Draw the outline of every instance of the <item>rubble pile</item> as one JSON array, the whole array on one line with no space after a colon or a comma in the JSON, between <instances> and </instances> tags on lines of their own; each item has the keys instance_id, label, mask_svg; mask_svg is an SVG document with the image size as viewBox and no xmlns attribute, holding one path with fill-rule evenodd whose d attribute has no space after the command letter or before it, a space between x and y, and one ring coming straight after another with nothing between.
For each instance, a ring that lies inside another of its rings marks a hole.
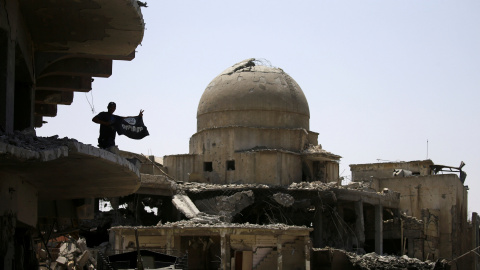
<instances>
[{"instance_id":1,"label":"rubble pile","mask_svg":"<svg viewBox=\"0 0 480 270\"><path fill-rule=\"evenodd\" d=\"M361 182L352 182L344 186L341 186L342 188L347 189L351 189L355 190L366 191L375 192L375 190L376 189L372 188L372 182L370 181L363 181Z\"/></svg>"},{"instance_id":2,"label":"rubble pile","mask_svg":"<svg viewBox=\"0 0 480 270\"><path fill-rule=\"evenodd\" d=\"M0 131L0 142L22 148L32 151L40 151L57 148L63 146L68 146L68 142L72 141L77 142L77 140L66 137L62 139L58 139L58 134L50 137L37 137L34 130L27 129L22 131L16 131L11 134L4 133Z\"/></svg>"},{"instance_id":3,"label":"rubble pile","mask_svg":"<svg viewBox=\"0 0 480 270\"><path fill-rule=\"evenodd\" d=\"M304 226L296 226L288 225L281 223L263 225L248 223L239 223L217 222L208 224L196 222L192 219L193 220L185 220L174 222L159 223L156 227L174 227L185 228L194 227L223 228L227 227L234 228L243 228L266 229L285 229L283 230L292 229L304 229L308 227Z\"/></svg>"},{"instance_id":4,"label":"rubble pile","mask_svg":"<svg viewBox=\"0 0 480 270\"><path fill-rule=\"evenodd\" d=\"M369 270L372 269L390 269L394 270L396 269L400 270L407 269L433 269L437 270L444 269L448 269L448 264L446 260L438 261L434 262L430 261L422 261L418 259L409 257L405 255L400 257L394 256L379 255L375 253L370 253L363 255L357 255L353 253L348 253L347 255L355 269Z\"/></svg>"},{"instance_id":5,"label":"rubble pile","mask_svg":"<svg viewBox=\"0 0 480 270\"><path fill-rule=\"evenodd\" d=\"M192 182L186 182L182 183L177 181L177 187L178 191L186 191L190 192L195 193L212 190L233 190L256 189L266 189L270 188L268 185L260 184L211 184Z\"/></svg>"},{"instance_id":6,"label":"rubble pile","mask_svg":"<svg viewBox=\"0 0 480 270\"><path fill-rule=\"evenodd\" d=\"M85 238L81 238L77 240L72 239L68 241L62 243L59 249L58 257L52 262L49 261L46 251L42 249L39 253L39 260L40 264L47 265L40 268L41 269L65 270L96 269L96 260L92 257L92 253L87 246Z\"/></svg>"},{"instance_id":7,"label":"rubble pile","mask_svg":"<svg viewBox=\"0 0 480 270\"><path fill-rule=\"evenodd\" d=\"M313 181L315 182L295 182L291 184L288 188L290 190L315 190L324 191L339 187L338 186L336 182L334 182L326 183L318 181Z\"/></svg>"}]
</instances>

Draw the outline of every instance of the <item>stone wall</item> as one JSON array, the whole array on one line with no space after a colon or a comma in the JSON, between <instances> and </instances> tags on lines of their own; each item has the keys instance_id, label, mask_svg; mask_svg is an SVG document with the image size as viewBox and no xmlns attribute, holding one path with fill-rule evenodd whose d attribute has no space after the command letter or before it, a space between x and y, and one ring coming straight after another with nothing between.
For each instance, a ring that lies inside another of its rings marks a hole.
<instances>
[{"instance_id":1,"label":"stone wall","mask_svg":"<svg viewBox=\"0 0 480 270\"><path fill-rule=\"evenodd\" d=\"M178 181L220 184L228 184L232 183L241 184L248 184L252 183L278 185L287 185L292 183L301 181L302 177L302 172L301 159L299 154L285 152L272 150L258 150L235 153L228 159L222 159L222 156L206 155L184 155L166 156L164 159L164 165L167 169L167 173ZM212 167L207 168L207 164ZM234 167L228 167L233 165Z\"/></svg>"},{"instance_id":2,"label":"stone wall","mask_svg":"<svg viewBox=\"0 0 480 270\"><path fill-rule=\"evenodd\" d=\"M466 242L466 235L461 233L466 228L467 214L467 201L466 190L457 175L453 174L447 174L443 175L433 175L378 179L378 187L377 192L387 188L400 193L400 211L421 220L427 219L429 223L434 216L438 223L438 233L430 230L433 227L426 227L429 231L431 241L437 241L432 238L436 233L439 238L439 251L438 256L448 259L451 259L466 249L461 242Z\"/></svg>"}]
</instances>

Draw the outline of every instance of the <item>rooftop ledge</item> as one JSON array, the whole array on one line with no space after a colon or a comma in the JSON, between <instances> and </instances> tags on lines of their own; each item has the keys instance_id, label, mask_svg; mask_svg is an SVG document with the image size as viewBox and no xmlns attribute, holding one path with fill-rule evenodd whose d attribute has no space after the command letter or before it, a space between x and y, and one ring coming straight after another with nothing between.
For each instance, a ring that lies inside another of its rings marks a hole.
<instances>
[{"instance_id":1,"label":"rooftop ledge","mask_svg":"<svg viewBox=\"0 0 480 270\"><path fill-rule=\"evenodd\" d=\"M136 192L140 186L140 174L137 168L125 158L101 149L72 140L63 140L64 145L49 146L48 149L29 149L0 141L0 179L25 181L37 188L39 200L53 200L98 197L108 197L123 196Z\"/></svg>"}]
</instances>

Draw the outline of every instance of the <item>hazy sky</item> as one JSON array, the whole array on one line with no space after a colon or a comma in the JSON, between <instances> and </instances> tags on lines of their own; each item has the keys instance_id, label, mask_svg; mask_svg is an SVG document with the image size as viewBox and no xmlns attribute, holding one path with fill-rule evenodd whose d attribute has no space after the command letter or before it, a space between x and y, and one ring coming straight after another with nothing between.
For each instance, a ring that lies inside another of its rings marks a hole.
<instances>
[{"instance_id":1,"label":"hazy sky","mask_svg":"<svg viewBox=\"0 0 480 270\"><path fill-rule=\"evenodd\" d=\"M105 110L109 100L117 103L116 114L124 116L137 115L140 109L145 109L144 120L151 135L138 142L119 135L116 141L122 150L159 156L188 153L189 138L196 132L196 112L201 95L210 81L225 69L242 60L253 57L266 59L292 76L304 91L310 107L310 130L320 133L319 142L326 150L342 156L340 170L341 176L350 177L349 164L431 159L437 164L457 166L464 160L468 176L465 184L469 186L469 210L480 212L480 146L479 94L480 78L480 1L444 1L440 0L370 1L276 1L147 1L149 8L142 8L146 27L144 39L133 61L113 61L113 75L109 79L95 78L91 93L75 93L74 104L67 106L59 105L57 117L43 119L50 122L37 130L39 136L58 135L96 146L99 126L90 121L95 114ZM94 105L94 114L88 102Z\"/></svg>"}]
</instances>

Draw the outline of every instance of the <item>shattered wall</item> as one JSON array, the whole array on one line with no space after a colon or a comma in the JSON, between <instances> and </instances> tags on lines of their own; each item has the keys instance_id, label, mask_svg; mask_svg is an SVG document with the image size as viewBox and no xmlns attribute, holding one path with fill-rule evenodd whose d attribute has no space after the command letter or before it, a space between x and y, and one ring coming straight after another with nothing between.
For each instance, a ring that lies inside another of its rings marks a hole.
<instances>
[{"instance_id":1,"label":"shattered wall","mask_svg":"<svg viewBox=\"0 0 480 270\"><path fill-rule=\"evenodd\" d=\"M469 235L462 233L466 231L467 221L467 191L456 174L445 174L443 175L434 175L403 177L377 178L378 183L377 192L387 188L400 193L400 211L425 222L425 227L426 240L423 244L427 245L422 257L419 252L415 256L425 260L427 256L440 258L452 259L467 251L465 244ZM438 240L438 248L433 247ZM438 232L435 231L438 222Z\"/></svg>"}]
</instances>

